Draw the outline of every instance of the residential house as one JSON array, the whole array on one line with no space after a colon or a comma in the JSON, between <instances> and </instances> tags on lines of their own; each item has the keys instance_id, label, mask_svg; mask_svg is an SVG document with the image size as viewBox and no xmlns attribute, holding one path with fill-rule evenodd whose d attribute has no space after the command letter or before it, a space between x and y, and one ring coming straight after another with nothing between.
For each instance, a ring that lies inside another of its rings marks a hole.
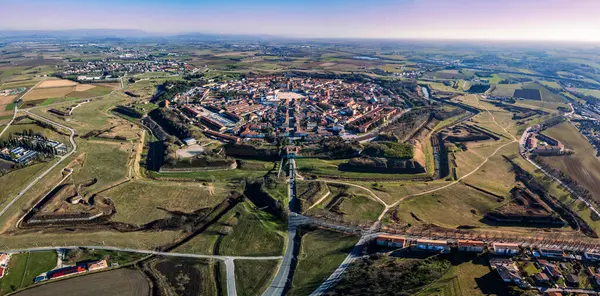
<instances>
[{"instance_id":1,"label":"residential house","mask_svg":"<svg viewBox=\"0 0 600 296\"><path fill-rule=\"evenodd\" d=\"M483 252L485 248L485 244L483 241L467 240L458 240L458 250L461 251L470 252L474 252L478 253Z\"/></svg>"},{"instance_id":2,"label":"residential house","mask_svg":"<svg viewBox=\"0 0 600 296\"><path fill-rule=\"evenodd\" d=\"M376 243L381 246L389 247L394 248L404 248L405 244L406 244L406 240L404 237L400 236L381 235L376 238Z\"/></svg>"},{"instance_id":3,"label":"residential house","mask_svg":"<svg viewBox=\"0 0 600 296\"><path fill-rule=\"evenodd\" d=\"M518 244L510 243L492 243L491 246L491 250L493 254L498 255L514 255L519 253L520 249Z\"/></svg>"}]
</instances>

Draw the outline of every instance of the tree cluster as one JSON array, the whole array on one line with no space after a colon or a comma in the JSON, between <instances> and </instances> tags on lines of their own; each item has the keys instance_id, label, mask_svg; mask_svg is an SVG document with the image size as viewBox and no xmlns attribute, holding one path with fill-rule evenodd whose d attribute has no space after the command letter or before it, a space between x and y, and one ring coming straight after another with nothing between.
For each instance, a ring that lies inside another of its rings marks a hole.
<instances>
[{"instance_id":1,"label":"tree cluster","mask_svg":"<svg viewBox=\"0 0 600 296\"><path fill-rule=\"evenodd\" d=\"M406 260L389 257L382 257L374 256L368 258L362 259L353 264L345 274L342 279L332 290L328 295L388 295L407 296L417 294L423 287L432 283L442 277L452 265L449 261L434 257L423 260Z\"/></svg>"}]
</instances>

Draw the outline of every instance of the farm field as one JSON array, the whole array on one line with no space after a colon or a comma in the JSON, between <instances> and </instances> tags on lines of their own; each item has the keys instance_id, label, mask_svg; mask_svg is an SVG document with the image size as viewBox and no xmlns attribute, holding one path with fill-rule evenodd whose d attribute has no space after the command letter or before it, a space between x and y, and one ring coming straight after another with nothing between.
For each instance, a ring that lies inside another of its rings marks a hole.
<instances>
[{"instance_id":1,"label":"farm field","mask_svg":"<svg viewBox=\"0 0 600 296\"><path fill-rule=\"evenodd\" d=\"M85 291L85 295L90 296L145 296L149 294L150 288L146 278L138 270L122 268L116 270L91 274L77 277L70 279L49 283L32 288L15 294L21 296L48 295L62 295L69 296L82 295L82 291Z\"/></svg>"},{"instance_id":2,"label":"farm field","mask_svg":"<svg viewBox=\"0 0 600 296\"><path fill-rule=\"evenodd\" d=\"M186 258L171 258L173 257L163 258L160 257L147 263L158 277L161 290L170 292L166 295L190 296L201 295L216 295L215 276L213 264L218 264L218 262L207 260L201 260Z\"/></svg>"},{"instance_id":3,"label":"farm field","mask_svg":"<svg viewBox=\"0 0 600 296\"><path fill-rule=\"evenodd\" d=\"M275 260L235 260L235 269L236 291L239 296L248 296L261 295L268 287L278 268L279 261Z\"/></svg>"},{"instance_id":4,"label":"farm field","mask_svg":"<svg viewBox=\"0 0 600 296\"><path fill-rule=\"evenodd\" d=\"M565 103L564 99L559 95L553 93L549 90L542 84L535 82L526 82L528 83L516 84L502 84L496 85L495 89L490 94L496 96L512 97L516 97L529 100L539 100L547 102L556 103Z\"/></svg>"},{"instance_id":5,"label":"farm field","mask_svg":"<svg viewBox=\"0 0 600 296\"><path fill-rule=\"evenodd\" d=\"M600 99L600 90L586 89L581 88L577 88L576 91L584 95L588 96L592 96L592 97Z\"/></svg>"},{"instance_id":6,"label":"farm field","mask_svg":"<svg viewBox=\"0 0 600 296\"><path fill-rule=\"evenodd\" d=\"M6 116L8 115L12 115L14 109L14 105L13 103L17 96L0 96L0 117Z\"/></svg>"},{"instance_id":7,"label":"farm field","mask_svg":"<svg viewBox=\"0 0 600 296\"><path fill-rule=\"evenodd\" d=\"M298 263L292 283L293 287L288 295L308 295L314 291L341 263L351 251L353 247L358 241L358 237L316 228L318 229L306 230L302 237L301 244L301 250L298 259Z\"/></svg>"},{"instance_id":8,"label":"farm field","mask_svg":"<svg viewBox=\"0 0 600 296\"><path fill-rule=\"evenodd\" d=\"M170 217L168 211L189 213L202 208L212 208L225 199L233 188L225 184L211 184L205 185L190 183L159 182L147 180L134 180L102 193L114 201L118 213L113 218L114 221L143 225L154 220Z\"/></svg>"},{"instance_id":9,"label":"farm field","mask_svg":"<svg viewBox=\"0 0 600 296\"><path fill-rule=\"evenodd\" d=\"M107 95L116 88L116 85L106 84L79 84L70 80L50 79L37 84L34 89L33 89L23 96L24 106L27 107L32 107L38 105L44 106L55 103L80 99L85 99Z\"/></svg>"},{"instance_id":10,"label":"farm field","mask_svg":"<svg viewBox=\"0 0 600 296\"><path fill-rule=\"evenodd\" d=\"M50 252L43 252L21 253L12 256L9 263L8 272L0 281L0 295L4 295L9 292L24 288L34 284L34 278L41 274L54 268L57 262L57 253L52 251Z\"/></svg>"},{"instance_id":11,"label":"farm field","mask_svg":"<svg viewBox=\"0 0 600 296\"><path fill-rule=\"evenodd\" d=\"M591 145L584 136L580 134L576 128L570 122L564 122L548 129L543 133L560 141L568 148L572 149L576 152L571 155L547 157L543 158L545 162L559 169L570 176L578 183L591 192L595 199L600 201L600 161L595 157L596 153L595 149Z\"/></svg>"}]
</instances>

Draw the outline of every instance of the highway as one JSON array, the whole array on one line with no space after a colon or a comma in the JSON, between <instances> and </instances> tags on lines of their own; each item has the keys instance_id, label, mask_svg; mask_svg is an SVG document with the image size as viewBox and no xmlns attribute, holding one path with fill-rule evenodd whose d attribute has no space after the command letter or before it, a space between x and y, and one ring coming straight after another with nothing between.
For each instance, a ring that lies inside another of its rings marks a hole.
<instances>
[{"instance_id":1,"label":"highway","mask_svg":"<svg viewBox=\"0 0 600 296\"><path fill-rule=\"evenodd\" d=\"M31 182L10 201L0 212L0 217L2 217L6 212L12 206L27 192L41 180L59 165L67 158L73 154L76 150L77 146L74 140L75 132L73 129L56 122L34 114L28 110L24 110L25 113L34 118L54 125L65 129L69 130L70 134L69 140L72 146L71 151L64 155L60 157L58 161L45 171L39 175Z\"/></svg>"}]
</instances>

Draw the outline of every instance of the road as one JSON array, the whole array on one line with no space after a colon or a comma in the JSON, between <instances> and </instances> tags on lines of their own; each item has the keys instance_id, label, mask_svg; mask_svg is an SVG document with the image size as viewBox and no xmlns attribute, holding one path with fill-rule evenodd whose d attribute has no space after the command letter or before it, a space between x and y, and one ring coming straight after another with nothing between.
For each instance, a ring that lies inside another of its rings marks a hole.
<instances>
[{"instance_id":1,"label":"road","mask_svg":"<svg viewBox=\"0 0 600 296\"><path fill-rule=\"evenodd\" d=\"M331 274L329 278L318 287L310 296L317 296L324 295L325 292L338 282L343 274L358 258L362 257L362 248L365 244L377 235L368 235L366 236L362 236L358 243L354 247L348 256L344 260L336 270Z\"/></svg>"},{"instance_id":2,"label":"road","mask_svg":"<svg viewBox=\"0 0 600 296\"><path fill-rule=\"evenodd\" d=\"M28 111L29 110L22 111L34 118L54 125L65 129L69 130L70 134L69 140L72 146L71 151L64 155L59 157L59 160L53 165L41 174L39 175L31 182L10 201L0 212L0 217L2 217L6 212L12 206L27 192L41 180L59 165L67 158L73 154L76 150L77 146L74 140L75 133L74 129L68 127L61 124L45 118L34 114Z\"/></svg>"},{"instance_id":3,"label":"road","mask_svg":"<svg viewBox=\"0 0 600 296\"><path fill-rule=\"evenodd\" d=\"M287 244L285 252L278 270L273 280L268 288L262 295L265 296L279 296L283 295L289 282L293 264L295 264L295 249L299 247L296 243L297 227L303 223L304 219L303 219L297 215L297 206L299 203L296 196L295 166L295 161L292 157L289 161L289 185L288 189L289 205L290 211L288 215Z\"/></svg>"},{"instance_id":4,"label":"road","mask_svg":"<svg viewBox=\"0 0 600 296\"><path fill-rule=\"evenodd\" d=\"M203 259L212 259L225 261L230 260L278 260L282 258L281 256L234 256L212 255L205 255L185 253L163 252L158 251L137 249L108 246L54 246L50 247L42 247L18 249L14 249L2 250L2 252L9 253L39 252L50 251L54 251L64 249L74 250L79 249L102 250L135 253L151 255L177 257Z\"/></svg>"},{"instance_id":5,"label":"road","mask_svg":"<svg viewBox=\"0 0 600 296\"><path fill-rule=\"evenodd\" d=\"M227 293L228 296L236 296L237 294L235 278L235 264L233 259L228 259L224 260L226 268Z\"/></svg>"},{"instance_id":6,"label":"road","mask_svg":"<svg viewBox=\"0 0 600 296\"><path fill-rule=\"evenodd\" d=\"M13 117L10 122L6 125L0 133L0 138L4 133L10 126L13 123L17 116L18 109L18 105L16 104L15 103L15 108L14 110ZM47 79L43 79L37 83L32 87L29 89L22 95L18 98L22 98L27 95L27 94L41 83Z\"/></svg>"},{"instance_id":7,"label":"road","mask_svg":"<svg viewBox=\"0 0 600 296\"><path fill-rule=\"evenodd\" d=\"M464 179L474 174L479 170L495 155L503 148L518 141L514 136L498 123L492 113L485 107L484 108L491 117L496 125L500 126L503 130L513 138L513 141L507 143L499 147L481 163L478 167L454 181L441 187L415 194L408 195L401 198L393 204L389 205L382 200L369 189L358 185L353 185L367 191L386 207L381 214L371 227L370 231L364 234L344 261L325 282L320 285L310 296L317 296L322 295L339 280L349 265L358 258L355 252L359 252L365 242L372 238L372 234L378 229L381 221L387 212L392 208L396 206L401 202L408 198L425 195L436 192L457 184ZM346 183L344 184L351 185L350 183Z\"/></svg>"},{"instance_id":8,"label":"road","mask_svg":"<svg viewBox=\"0 0 600 296\"><path fill-rule=\"evenodd\" d=\"M14 121L16 119L18 110L18 106L16 104L15 107L12 119L8 122L6 126L0 132L0 137L1 137Z\"/></svg>"}]
</instances>

